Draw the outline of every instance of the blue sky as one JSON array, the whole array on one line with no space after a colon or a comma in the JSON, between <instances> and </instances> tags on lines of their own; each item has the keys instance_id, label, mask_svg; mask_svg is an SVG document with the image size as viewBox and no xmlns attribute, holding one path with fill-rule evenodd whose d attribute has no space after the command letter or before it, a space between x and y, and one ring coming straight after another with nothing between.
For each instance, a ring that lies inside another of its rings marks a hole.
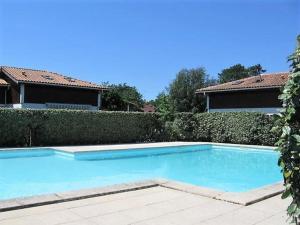
<instances>
[{"instance_id":1,"label":"blue sky","mask_svg":"<svg viewBox=\"0 0 300 225\"><path fill-rule=\"evenodd\" d=\"M287 57L295 48L295 38L300 32L300 1L296 0L175 0L139 0L113 0L109 1L93 0L38 0L23 1L19 0L0 0L0 64L48 70L99 83L107 81L111 83L126 83L136 86L146 99L152 99L170 83L180 69L204 66L209 74L215 77L222 69L237 63L243 64L247 66L260 63L270 72L283 71L288 70Z\"/></svg>"}]
</instances>

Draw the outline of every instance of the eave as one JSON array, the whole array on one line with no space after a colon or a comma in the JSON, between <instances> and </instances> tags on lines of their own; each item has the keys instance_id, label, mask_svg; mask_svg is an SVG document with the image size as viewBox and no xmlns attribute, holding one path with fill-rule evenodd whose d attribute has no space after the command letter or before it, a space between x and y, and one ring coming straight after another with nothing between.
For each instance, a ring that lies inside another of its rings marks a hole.
<instances>
[{"instance_id":1,"label":"eave","mask_svg":"<svg viewBox=\"0 0 300 225\"><path fill-rule=\"evenodd\" d=\"M247 88L231 89L225 89L221 90L223 89L217 90L201 90L194 92L197 94L215 93L224 92L228 92L245 91L257 90L272 89L276 89L284 87L282 86L270 86L266 87L259 87Z\"/></svg>"}]
</instances>

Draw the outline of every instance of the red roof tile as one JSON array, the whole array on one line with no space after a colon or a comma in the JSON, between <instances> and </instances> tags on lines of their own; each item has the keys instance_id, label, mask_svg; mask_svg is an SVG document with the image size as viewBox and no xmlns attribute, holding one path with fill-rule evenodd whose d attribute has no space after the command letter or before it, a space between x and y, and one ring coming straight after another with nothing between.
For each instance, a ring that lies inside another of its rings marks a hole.
<instances>
[{"instance_id":1,"label":"red roof tile","mask_svg":"<svg viewBox=\"0 0 300 225\"><path fill-rule=\"evenodd\" d=\"M282 87L287 82L289 73L287 72L280 72L282 73L263 74L259 76L255 76L242 79L239 80L226 83L199 89L195 92L197 93L212 92L231 91L240 90L255 89L276 88Z\"/></svg>"},{"instance_id":2,"label":"red roof tile","mask_svg":"<svg viewBox=\"0 0 300 225\"><path fill-rule=\"evenodd\" d=\"M61 86L74 87L83 88L96 89L100 90L107 89L107 87L102 86L92 83L76 79L56 73L42 70L38 70L21 68L4 66L1 66L2 71L12 79L18 82L23 83L32 83L37 84L54 85Z\"/></svg>"},{"instance_id":3,"label":"red roof tile","mask_svg":"<svg viewBox=\"0 0 300 225\"><path fill-rule=\"evenodd\" d=\"M145 112L155 112L155 106L151 104L145 104L142 109L144 113Z\"/></svg>"}]
</instances>

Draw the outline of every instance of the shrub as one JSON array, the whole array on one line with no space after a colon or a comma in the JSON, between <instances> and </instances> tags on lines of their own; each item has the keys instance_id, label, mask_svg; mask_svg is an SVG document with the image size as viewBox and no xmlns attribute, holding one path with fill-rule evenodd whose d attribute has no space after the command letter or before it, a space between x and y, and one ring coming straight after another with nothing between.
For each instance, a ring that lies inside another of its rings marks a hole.
<instances>
[{"instance_id":1,"label":"shrub","mask_svg":"<svg viewBox=\"0 0 300 225\"><path fill-rule=\"evenodd\" d=\"M265 145L274 145L277 136L270 131L275 122L274 117L259 113L239 112L233 113L201 113L197 114L183 113L176 115L172 126L173 130L173 139L185 141L204 141L209 142L232 143L244 144Z\"/></svg>"},{"instance_id":2,"label":"shrub","mask_svg":"<svg viewBox=\"0 0 300 225\"><path fill-rule=\"evenodd\" d=\"M278 163L282 169L284 180L285 190L281 197L283 198L292 197L292 201L287 209L287 213L291 218L293 223L300 225L300 151L300 78L300 35L297 37L298 45L295 52L288 58L291 63L291 73L287 82L279 98L283 101L283 111L278 117L278 122L277 126L274 126L273 130L281 134L276 144L280 153L280 157Z\"/></svg>"},{"instance_id":3,"label":"shrub","mask_svg":"<svg viewBox=\"0 0 300 225\"><path fill-rule=\"evenodd\" d=\"M159 140L164 138L162 126L158 114L147 113L107 112L74 111L66 110L28 110L0 109L0 122L1 126L0 133L0 146L29 146L33 145L38 146L63 145L101 144L106 143L124 143L141 142Z\"/></svg>"},{"instance_id":4,"label":"shrub","mask_svg":"<svg viewBox=\"0 0 300 225\"><path fill-rule=\"evenodd\" d=\"M195 119L192 113L178 113L180 114L176 114L173 123L169 122L169 136L171 139L171 140L193 141L194 139Z\"/></svg>"},{"instance_id":5,"label":"shrub","mask_svg":"<svg viewBox=\"0 0 300 225\"><path fill-rule=\"evenodd\" d=\"M199 141L232 143L266 145L273 145L277 137L270 130L274 123L273 117L258 113L201 113L197 114L187 113L176 114L173 121L165 121L161 114L151 113L117 112L100 112L61 110L28 110L0 109L0 146L42 146L65 145L85 145L115 143L127 143L161 141Z\"/></svg>"}]
</instances>

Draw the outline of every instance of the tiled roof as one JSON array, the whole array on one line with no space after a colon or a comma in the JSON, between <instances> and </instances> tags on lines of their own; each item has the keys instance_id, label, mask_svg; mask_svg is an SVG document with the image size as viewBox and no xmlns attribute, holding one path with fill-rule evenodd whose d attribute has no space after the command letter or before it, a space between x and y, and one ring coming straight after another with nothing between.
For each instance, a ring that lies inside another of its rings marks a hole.
<instances>
[{"instance_id":1,"label":"tiled roof","mask_svg":"<svg viewBox=\"0 0 300 225\"><path fill-rule=\"evenodd\" d=\"M226 83L199 89L195 93L212 92L231 91L238 90L255 89L276 88L282 87L287 82L289 73L287 72L279 72L281 73L263 74L238 80Z\"/></svg>"},{"instance_id":2,"label":"tiled roof","mask_svg":"<svg viewBox=\"0 0 300 225\"><path fill-rule=\"evenodd\" d=\"M4 80L0 78L0 86L8 86L9 84Z\"/></svg>"},{"instance_id":3,"label":"tiled roof","mask_svg":"<svg viewBox=\"0 0 300 225\"><path fill-rule=\"evenodd\" d=\"M151 104L145 104L142 109L144 113L145 112L155 112L155 106Z\"/></svg>"},{"instance_id":4,"label":"tiled roof","mask_svg":"<svg viewBox=\"0 0 300 225\"><path fill-rule=\"evenodd\" d=\"M13 67L5 66L1 66L2 71L12 79L18 82L23 83L32 83L37 84L54 85L59 86L74 87L83 88L96 89L100 90L107 89L106 87L85 81L83 81L66 76L57 73L41 70L29 69Z\"/></svg>"}]
</instances>

